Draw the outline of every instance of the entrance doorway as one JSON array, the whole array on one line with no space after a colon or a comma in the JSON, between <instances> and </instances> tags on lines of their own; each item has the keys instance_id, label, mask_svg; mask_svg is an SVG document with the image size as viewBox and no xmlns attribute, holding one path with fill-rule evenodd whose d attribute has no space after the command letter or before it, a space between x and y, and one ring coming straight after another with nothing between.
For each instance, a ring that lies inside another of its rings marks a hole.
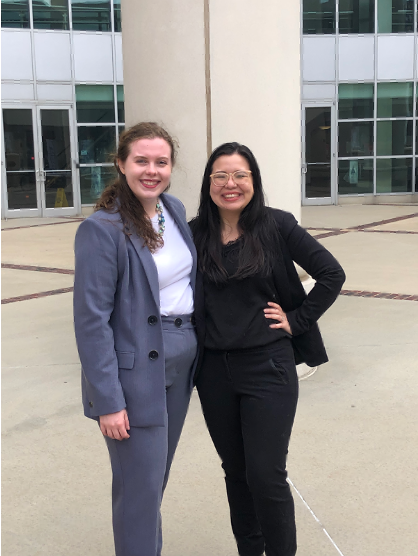
<instances>
[{"instance_id":1,"label":"entrance doorway","mask_svg":"<svg viewBox=\"0 0 418 556\"><path fill-rule=\"evenodd\" d=\"M5 167L4 217L10 218L35 216L39 217L52 216L75 216L79 210L75 189L75 161L74 134L71 129L71 107L37 107L3 108L4 153Z\"/></svg>"},{"instance_id":2,"label":"entrance doorway","mask_svg":"<svg viewBox=\"0 0 418 556\"><path fill-rule=\"evenodd\" d=\"M335 169L335 145L333 124L333 104L325 106L314 105L310 106L304 106L303 113L303 178L302 182L303 190L302 200L304 205L314 204L319 205L332 204L336 202L334 179Z\"/></svg>"}]
</instances>

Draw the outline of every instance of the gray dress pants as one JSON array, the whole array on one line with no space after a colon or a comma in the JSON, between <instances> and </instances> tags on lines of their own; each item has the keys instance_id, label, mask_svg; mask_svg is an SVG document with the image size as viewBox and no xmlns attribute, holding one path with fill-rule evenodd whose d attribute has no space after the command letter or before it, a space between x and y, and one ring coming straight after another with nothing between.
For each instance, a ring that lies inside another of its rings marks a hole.
<instances>
[{"instance_id":1,"label":"gray dress pants","mask_svg":"<svg viewBox=\"0 0 418 556\"><path fill-rule=\"evenodd\" d=\"M166 391L167 411L165 427L131 427L129 433L131 438L121 441L105 438L109 452L113 474L112 495L113 525L116 556L160 556L162 547L161 519L160 508L171 465L183 426L190 399L190 373L197 350L197 342L194 328L187 316L162 317L164 341L166 373ZM180 327L174 324L177 318L183 319Z\"/></svg>"}]
</instances>

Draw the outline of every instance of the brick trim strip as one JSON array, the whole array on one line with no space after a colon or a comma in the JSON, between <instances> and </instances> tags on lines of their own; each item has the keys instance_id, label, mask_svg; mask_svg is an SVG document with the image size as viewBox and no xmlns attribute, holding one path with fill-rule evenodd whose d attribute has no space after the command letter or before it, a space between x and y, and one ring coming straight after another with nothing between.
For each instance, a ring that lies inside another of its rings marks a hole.
<instances>
[{"instance_id":1,"label":"brick trim strip","mask_svg":"<svg viewBox=\"0 0 418 556\"><path fill-rule=\"evenodd\" d=\"M366 297L370 297L382 299L406 300L411 301L418 301L418 295L405 294L401 294L381 292L375 292L359 290L349 290L343 289L345 290L341 290L340 295L347 296Z\"/></svg>"},{"instance_id":2,"label":"brick trim strip","mask_svg":"<svg viewBox=\"0 0 418 556\"><path fill-rule=\"evenodd\" d=\"M413 218L418 217L418 212L408 215L401 216L388 219L370 223L361 225L359 226L354 226L347 229L357 230L361 230L378 226L390 223L396 222Z\"/></svg>"},{"instance_id":3,"label":"brick trim strip","mask_svg":"<svg viewBox=\"0 0 418 556\"><path fill-rule=\"evenodd\" d=\"M1 300L1 304L6 304L40 298L55 295L72 292L74 287L69 287L53 290L31 294L15 297L3 299Z\"/></svg>"},{"instance_id":4,"label":"brick trim strip","mask_svg":"<svg viewBox=\"0 0 418 556\"><path fill-rule=\"evenodd\" d=\"M64 221L60 222L46 223L36 224L25 226L19 226L7 228L4 228L0 231L9 231L13 230L30 228L37 227L52 226L56 225L72 223L76 222L80 222L84 220L84 218L74 218Z\"/></svg>"},{"instance_id":5,"label":"brick trim strip","mask_svg":"<svg viewBox=\"0 0 418 556\"><path fill-rule=\"evenodd\" d=\"M72 275L74 274L74 270L68 269L62 269L58 268L46 267L26 265L19 265L6 263L2 263L1 268L17 270L32 271L45 272Z\"/></svg>"}]
</instances>

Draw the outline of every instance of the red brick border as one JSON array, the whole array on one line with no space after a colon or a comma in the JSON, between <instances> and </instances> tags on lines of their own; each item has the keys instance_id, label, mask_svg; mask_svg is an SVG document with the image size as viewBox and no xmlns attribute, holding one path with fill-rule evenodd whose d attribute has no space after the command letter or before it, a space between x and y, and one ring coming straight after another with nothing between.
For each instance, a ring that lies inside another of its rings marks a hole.
<instances>
[{"instance_id":1,"label":"red brick border","mask_svg":"<svg viewBox=\"0 0 418 556\"><path fill-rule=\"evenodd\" d=\"M418 301L418 295L405 294L401 294L381 292L376 292L357 290L349 290L343 289L345 290L341 290L340 295L347 296L366 297L370 297L382 299L406 300L411 301Z\"/></svg>"},{"instance_id":2,"label":"red brick border","mask_svg":"<svg viewBox=\"0 0 418 556\"><path fill-rule=\"evenodd\" d=\"M25 226L20 226L4 228L0 231L8 231L13 230L30 228L37 227L51 226L70 223L79 222L83 221L86 218L82 217L75 217L77 218L72 218L65 221L49 223L44 223Z\"/></svg>"},{"instance_id":3,"label":"red brick border","mask_svg":"<svg viewBox=\"0 0 418 556\"><path fill-rule=\"evenodd\" d=\"M45 272L62 274L73 275L75 270L67 269L62 269L58 268L46 267L26 265L19 265L6 263L2 263L1 268L17 270L32 271Z\"/></svg>"},{"instance_id":4,"label":"red brick border","mask_svg":"<svg viewBox=\"0 0 418 556\"><path fill-rule=\"evenodd\" d=\"M73 287L64 288L53 290L31 294L15 297L3 299L1 300L1 304L6 304L34 299L71 292L73 291Z\"/></svg>"}]
</instances>

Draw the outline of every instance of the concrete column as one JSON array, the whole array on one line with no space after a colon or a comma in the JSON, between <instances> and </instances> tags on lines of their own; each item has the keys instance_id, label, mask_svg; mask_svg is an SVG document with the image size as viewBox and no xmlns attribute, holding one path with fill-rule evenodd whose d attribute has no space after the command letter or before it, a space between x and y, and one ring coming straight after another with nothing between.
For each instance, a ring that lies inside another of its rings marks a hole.
<instances>
[{"instance_id":1,"label":"concrete column","mask_svg":"<svg viewBox=\"0 0 418 556\"><path fill-rule=\"evenodd\" d=\"M208 152L223 142L236 141L246 144L258 159L269 204L292 212L299 220L300 214L301 180L300 149L301 138L300 95L300 2L257 2L253 0L140 0L123 0L122 5L122 29L126 118L127 126L142 120L153 120L162 123L178 138L180 145L179 164L173 176L172 192L185 203L189 216L193 216L197 208L201 179Z\"/></svg>"}]
</instances>

